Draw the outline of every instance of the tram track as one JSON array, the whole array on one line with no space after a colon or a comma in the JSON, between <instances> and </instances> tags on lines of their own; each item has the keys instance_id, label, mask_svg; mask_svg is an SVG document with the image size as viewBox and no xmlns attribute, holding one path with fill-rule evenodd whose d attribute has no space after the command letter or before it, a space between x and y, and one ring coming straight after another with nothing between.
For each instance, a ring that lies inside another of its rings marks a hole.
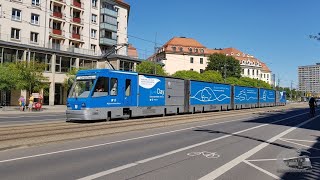
<instances>
[{"instance_id":1,"label":"tram track","mask_svg":"<svg viewBox=\"0 0 320 180\"><path fill-rule=\"evenodd\" d=\"M160 127L185 123L202 121L212 119L221 119L227 117L239 116L249 114L265 112L272 110L279 110L290 109L290 106L286 107L274 107L259 109L251 109L232 111L210 112L207 113L191 114L175 116L158 117L138 119L123 121L113 121L106 123L104 122L91 124L76 124L63 122L55 123L45 123L33 125L18 125L6 127L0 127L0 149L5 149L22 146L27 146L31 145L75 139L91 137L116 133L145 129Z\"/></svg>"}]
</instances>

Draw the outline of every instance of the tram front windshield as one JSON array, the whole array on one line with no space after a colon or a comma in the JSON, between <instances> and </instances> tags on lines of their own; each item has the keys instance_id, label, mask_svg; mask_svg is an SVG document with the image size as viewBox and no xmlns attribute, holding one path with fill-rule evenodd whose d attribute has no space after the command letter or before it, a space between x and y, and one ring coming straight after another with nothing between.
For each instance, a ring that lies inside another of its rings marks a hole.
<instances>
[{"instance_id":1,"label":"tram front windshield","mask_svg":"<svg viewBox=\"0 0 320 180\"><path fill-rule=\"evenodd\" d=\"M68 97L71 98L86 98L88 97L93 86L95 81L95 79L79 79L81 80L76 80L73 85L71 89Z\"/></svg>"}]
</instances>

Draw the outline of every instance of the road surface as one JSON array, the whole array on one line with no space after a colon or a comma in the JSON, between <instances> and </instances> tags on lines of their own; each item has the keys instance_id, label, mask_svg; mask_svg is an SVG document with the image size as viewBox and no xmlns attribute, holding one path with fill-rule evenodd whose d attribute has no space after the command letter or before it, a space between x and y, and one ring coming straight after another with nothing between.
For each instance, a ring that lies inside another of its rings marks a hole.
<instances>
[{"instance_id":1,"label":"road surface","mask_svg":"<svg viewBox=\"0 0 320 180\"><path fill-rule=\"evenodd\" d=\"M240 117L231 117L217 120L212 116L212 120L160 128L124 133L40 146L15 149L0 152L0 169L1 179L112 179L137 179L141 180L160 179L188 180L199 179L203 180L210 179L246 179L250 180L279 179L320 179L320 148L319 144L320 130L320 117L310 118L307 109L296 109L291 111L275 112L260 114L244 115ZM288 160L298 158L301 149L308 151L303 159L305 164L294 168L294 160L290 166L286 164ZM307 166L310 160L312 166Z\"/></svg>"}]
</instances>

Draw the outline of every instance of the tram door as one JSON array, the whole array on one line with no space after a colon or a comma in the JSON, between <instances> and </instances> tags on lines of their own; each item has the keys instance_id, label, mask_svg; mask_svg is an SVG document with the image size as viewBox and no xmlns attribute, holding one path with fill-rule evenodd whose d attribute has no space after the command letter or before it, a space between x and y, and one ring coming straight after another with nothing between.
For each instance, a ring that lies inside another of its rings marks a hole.
<instances>
[{"instance_id":1,"label":"tram door","mask_svg":"<svg viewBox=\"0 0 320 180\"><path fill-rule=\"evenodd\" d=\"M132 103L132 80L128 75L125 79L124 92L124 106L130 106Z\"/></svg>"}]
</instances>

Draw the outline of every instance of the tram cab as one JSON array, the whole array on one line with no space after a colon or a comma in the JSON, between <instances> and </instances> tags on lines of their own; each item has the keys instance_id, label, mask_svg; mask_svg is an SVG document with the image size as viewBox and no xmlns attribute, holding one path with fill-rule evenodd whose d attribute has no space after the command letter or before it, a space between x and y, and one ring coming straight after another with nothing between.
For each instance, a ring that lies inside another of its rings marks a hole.
<instances>
[{"instance_id":1,"label":"tram cab","mask_svg":"<svg viewBox=\"0 0 320 180\"><path fill-rule=\"evenodd\" d=\"M67 120L94 120L116 118L121 118L129 115L128 112L124 112L123 108L118 107L123 107L125 108L131 106L136 105L136 98L133 98L137 95L136 88L131 84L137 84L137 73L130 72L116 71L111 70L107 69L96 69L92 70L83 70L79 71L69 93L67 103Z\"/></svg>"}]
</instances>

